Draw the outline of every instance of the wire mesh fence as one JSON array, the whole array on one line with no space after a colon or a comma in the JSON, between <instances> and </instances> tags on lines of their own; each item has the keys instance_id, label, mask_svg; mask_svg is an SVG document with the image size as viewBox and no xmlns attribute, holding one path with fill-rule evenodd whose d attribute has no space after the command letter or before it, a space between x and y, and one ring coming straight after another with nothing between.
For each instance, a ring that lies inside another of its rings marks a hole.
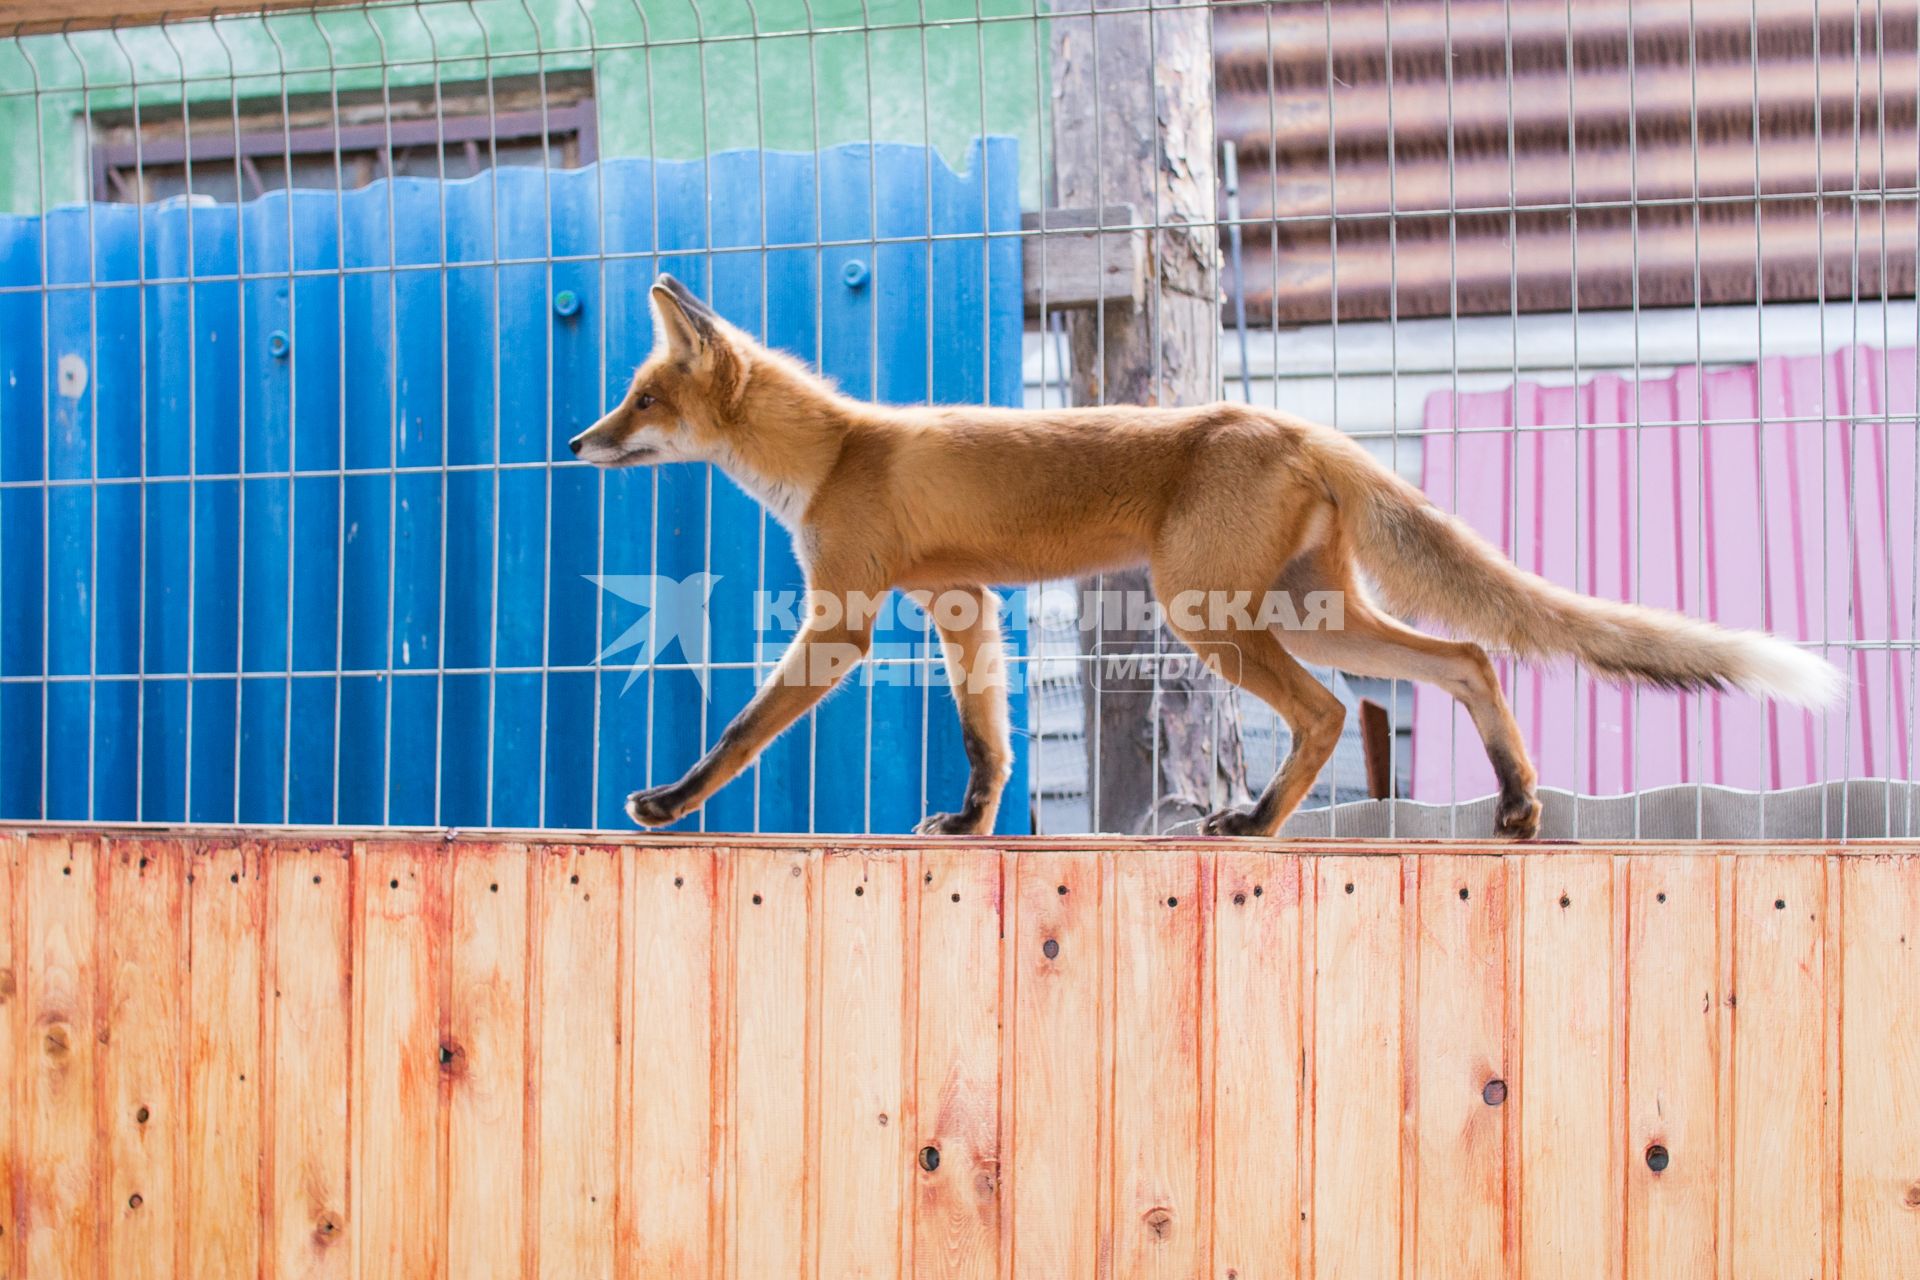
<instances>
[{"instance_id":1,"label":"wire mesh fence","mask_svg":"<svg viewBox=\"0 0 1920 1280\"><path fill-rule=\"evenodd\" d=\"M143 21L13 2L1 10L0 407L0 814L25 818L557 827L625 826L625 793L675 776L715 740L795 632L800 569L783 525L711 465L590 471L565 446L615 402L654 340L646 285L669 270L742 329L879 402L1021 405L1244 400L1339 427L1526 568L1575 589L1779 634L1845 668L1848 698L1823 716L1727 694L1622 690L1581 672L1499 662L1500 679L1551 792L1547 829L1564 835L1912 834L1920 621L1915 265L1920 248L1915 10L1911 4L1516 0L1221 4L729 0L414 0ZM1212 677L1102 680L1094 594L1129 584L1118 575L1006 587L1017 765L1000 831L1169 830L1261 787L1288 748L1284 722ZM958 799L969 769L931 628L906 604L889 614L861 680L823 704L683 827L718 830L900 831ZM1493 779L1467 717L1442 690L1321 670L1349 726L1292 830L1334 834L1482 834ZM1384 708L1385 734L1362 733L1363 706Z\"/></svg>"}]
</instances>

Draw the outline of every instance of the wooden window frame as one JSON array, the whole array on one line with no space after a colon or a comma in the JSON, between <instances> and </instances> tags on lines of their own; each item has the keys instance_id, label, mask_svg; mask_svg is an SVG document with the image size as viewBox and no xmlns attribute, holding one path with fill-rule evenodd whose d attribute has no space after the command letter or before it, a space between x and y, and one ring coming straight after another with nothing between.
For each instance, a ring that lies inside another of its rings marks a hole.
<instances>
[{"instance_id":1,"label":"wooden window frame","mask_svg":"<svg viewBox=\"0 0 1920 1280\"><path fill-rule=\"evenodd\" d=\"M488 114L466 111L427 118L399 118L381 122L303 126L290 129L270 124L270 112L249 113L242 103L238 136L231 130L136 140L96 140L92 147L92 198L99 202L136 203L122 174L152 166L194 165L236 163L257 189L262 188L255 160L374 153L376 160L375 179L389 174L394 150L425 146L465 147L481 155L491 142L572 139L577 167L598 160L596 103L590 93L544 109L515 109ZM462 85L461 99L466 101L471 87Z\"/></svg>"}]
</instances>

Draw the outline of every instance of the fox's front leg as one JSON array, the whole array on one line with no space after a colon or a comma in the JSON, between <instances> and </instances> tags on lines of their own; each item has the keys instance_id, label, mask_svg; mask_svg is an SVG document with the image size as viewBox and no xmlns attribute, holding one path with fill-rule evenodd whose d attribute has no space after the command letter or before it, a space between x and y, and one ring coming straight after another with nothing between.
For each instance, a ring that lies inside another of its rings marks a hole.
<instances>
[{"instance_id":1,"label":"fox's front leg","mask_svg":"<svg viewBox=\"0 0 1920 1280\"><path fill-rule=\"evenodd\" d=\"M846 616L832 623L809 621L795 638L768 681L724 731L718 741L686 775L674 783L632 793L625 804L628 815L640 826L653 827L668 825L696 809L751 762L767 744L817 702L866 656L871 643L871 621L865 617Z\"/></svg>"},{"instance_id":2,"label":"fox's front leg","mask_svg":"<svg viewBox=\"0 0 1920 1280\"><path fill-rule=\"evenodd\" d=\"M917 834L982 834L991 833L1012 762L1005 656L997 613L998 597L983 588L943 592L932 603L931 611L940 634L948 677L957 705L971 777L959 812L931 814L914 828Z\"/></svg>"}]
</instances>

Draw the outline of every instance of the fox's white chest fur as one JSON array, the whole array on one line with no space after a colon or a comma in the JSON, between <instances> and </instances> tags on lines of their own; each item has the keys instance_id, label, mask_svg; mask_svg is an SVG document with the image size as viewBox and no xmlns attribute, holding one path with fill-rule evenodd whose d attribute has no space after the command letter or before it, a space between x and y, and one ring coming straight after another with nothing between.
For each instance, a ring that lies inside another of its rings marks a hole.
<instances>
[{"instance_id":1,"label":"fox's white chest fur","mask_svg":"<svg viewBox=\"0 0 1920 1280\"><path fill-rule=\"evenodd\" d=\"M796 532L813 495L810 490L794 483L769 478L745 463L730 450L724 450L713 460L739 486L758 501L790 532Z\"/></svg>"}]
</instances>

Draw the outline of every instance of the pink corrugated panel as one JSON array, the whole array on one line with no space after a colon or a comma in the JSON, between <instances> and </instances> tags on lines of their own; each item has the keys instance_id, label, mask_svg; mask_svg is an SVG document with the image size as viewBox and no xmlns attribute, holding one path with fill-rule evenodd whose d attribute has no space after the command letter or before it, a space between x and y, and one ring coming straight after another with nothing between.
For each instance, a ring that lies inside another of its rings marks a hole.
<instances>
[{"instance_id":1,"label":"pink corrugated panel","mask_svg":"<svg viewBox=\"0 0 1920 1280\"><path fill-rule=\"evenodd\" d=\"M1612 687L1579 670L1496 664L1546 785L1605 795L1691 781L1763 790L1868 776L1913 777L1910 700L1915 674L1916 501L1915 350L1848 347L1825 357L1770 358L1758 365L1706 370L1691 366L1639 382L1604 374L1574 388L1523 382L1499 391L1432 395L1425 409L1424 487L1525 568L1585 593L1650 604L1815 644L1852 679L1847 703L1820 717L1737 694L1693 696ZM1473 726L1445 694L1422 684L1415 689L1412 797L1436 802L1488 794L1495 784Z\"/></svg>"}]
</instances>

